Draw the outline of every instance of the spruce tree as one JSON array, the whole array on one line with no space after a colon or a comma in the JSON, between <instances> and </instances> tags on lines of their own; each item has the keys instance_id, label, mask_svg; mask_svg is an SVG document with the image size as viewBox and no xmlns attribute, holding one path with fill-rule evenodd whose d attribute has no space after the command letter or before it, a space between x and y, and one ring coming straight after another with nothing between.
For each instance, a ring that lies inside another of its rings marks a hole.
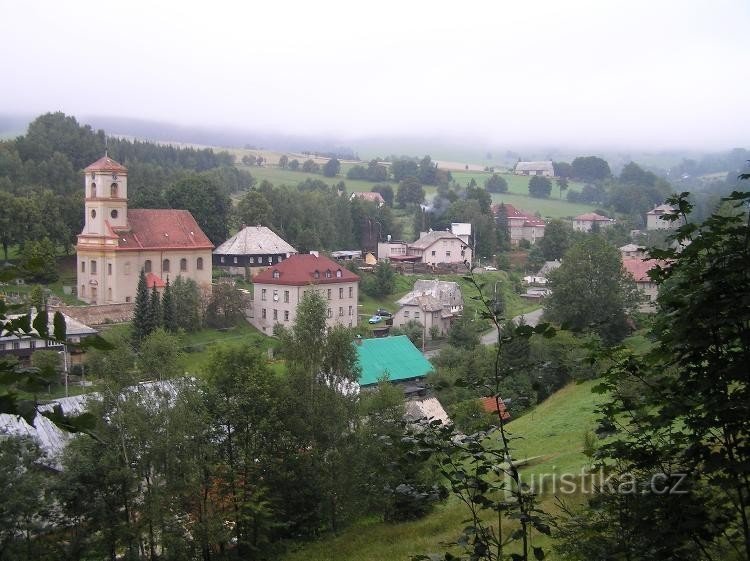
<instances>
[{"instance_id":1,"label":"spruce tree","mask_svg":"<svg viewBox=\"0 0 750 561\"><path fill-rule=\"evenodd\" d=\"M140 273L135 300L135 304L132 325L132 343L134 348L138 349L142 341L148 336L152 329L149 322L150 309L149 302L149 297L144 269Z\"/></svg>"},{"instance_id":2,"label":"spruce tree","mask_svg":"<svg viewBox=\"0 0 750 561\"><path fill-rule=\"evenodd\" d=\"M166 331L171 332L177 331L177 327L174 302L171 287L168 278L163 292L161 306L162 304L162 312L163 326Z\"/></svg>"},{"instance_id":3,"label":"spruce tree","mask_svg":"<svg viewBox=\"0 0 750 561\"><path fill-rule=\"evenodd\" d=\"M152 287L151 297L149 301L149 334L163 325L163 319L161 302L161 298L158 292L155 283Z\"/></svg>"}]
</instances>

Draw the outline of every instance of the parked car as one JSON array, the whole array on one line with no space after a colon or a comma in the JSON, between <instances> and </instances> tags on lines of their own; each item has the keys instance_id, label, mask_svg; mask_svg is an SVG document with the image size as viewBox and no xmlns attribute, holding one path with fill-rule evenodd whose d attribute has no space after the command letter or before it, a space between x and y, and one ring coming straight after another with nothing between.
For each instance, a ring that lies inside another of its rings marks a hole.
<instances>
[{"instance_id":1,"label":"parked car","mask_svg":"<svg viewBox=\"0 0 750 561\"><path fill-rule=\"evenodd\" d=\"M382 321L383 319L381 316L376 314L369 318L368 321L369 324L376 324Z\"/></svg>"},{"instance_id":2,"label":"parked car","mask_svg":"<svg viewBox=\"0 0 750 561\"><path fill-rule=\"evenodd\" d=\"M378 315L384 318L392 317L392 313L384 309L379 309L376 311L376 315Z\"/></svg>"},{"instance_id":3,"label":"parked car","mask_svg":"<svg viewBox=\"0 0 750 561\"><path fill-rule=\"evenodd\" d=\"M497 271L498 269L496 267L492 266L486 266L484 267L485 271Z\"/></svg>"}]
</instances>

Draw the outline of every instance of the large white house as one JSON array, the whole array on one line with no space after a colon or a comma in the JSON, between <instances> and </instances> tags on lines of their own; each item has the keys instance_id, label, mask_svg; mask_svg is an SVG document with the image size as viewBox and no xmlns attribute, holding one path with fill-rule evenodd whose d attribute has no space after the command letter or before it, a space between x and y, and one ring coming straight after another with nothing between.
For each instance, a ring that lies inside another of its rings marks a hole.
<instances>
[{"instance_id":1,"label":"large white house","mask_svg":"<svg viewBox=\"0 0 750 561\"><path fill-rule=\"evenodd\" d=\"M681 225L680 221L668 221L663 219L663 215L674 213L676 209L673 206L665 204L657 206L646 214L646 230L663 230L676 228Z\"/></svg>"},{"instance_id":2,"label":"large white house","mask_svg":"<svg viewBox=\"0 0 750 561\"><path fill-rule=\"evenodd\" d=\"M199 286L210 287L212 274L211 250L214 246L201 229L189 211L172 209L128 209L127 168L105 156L85 168L85 222L77 242L77 287L79 299L92 304L126 303L134 301L141 269L146 273L148 285L162 287L168 278L174 279L178 276L195 280Z\"/></svg>"},{"instance_id":3,"label":"large white house","mask_svg":"<svg viewBox=\"0 0 750 561\"><path fill-rule=\"evenodd\" d=\"M253 277L253 301L250 322L262 332L271 335L274 325L279 324L290 327L296 319L296 310L305 293L310 290L318 291L327 301L327 325L332 328L335 324L354 328L357 324L357 312L359 277L336 262L315 252L310 254L296 254L267 268Z\"/></svg>"}]
</instances>

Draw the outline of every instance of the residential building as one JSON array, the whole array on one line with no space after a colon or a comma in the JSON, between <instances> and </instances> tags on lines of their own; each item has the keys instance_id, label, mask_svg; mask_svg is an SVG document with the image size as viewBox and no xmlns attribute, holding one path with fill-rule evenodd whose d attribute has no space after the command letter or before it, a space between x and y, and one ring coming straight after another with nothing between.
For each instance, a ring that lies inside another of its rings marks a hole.
<instances>
[{"instance_id":1,"label":"residential building","mask_svg":"<svg viewBox=\"0 0 750 561\"><path fill-rule=\"evenodd\" d=\"M376 203L378 207L382 207L385 203L385 201L380 193L376 192L353 192L350 197L350 201L356 198L363 200Z\"/></svg>"},{"instance_id":2,"label":"residential building","mask_svg":"<svg viewBox=\"0 0 750 561\"><path fill-rule=\"evenodd\" d=\"M445 425L450 425L452 422L444 408L436 397L428 397L420 399L408 399L404 405L404 419L410 422L416 422L422 420L427 420L428 422L439 421Z\"/></svg>"},{"instance_id":3,"label":"residential building","mask_svg":"<svg viewBox=\"0 0 750 561\"><path fill-rule=\"evenodd\" d=\"M78 298L90 304L101 304L134 302L140 271L151 274L152 282L160 283L180 276L194 280L201 287L210 288L212 275L211 251L214 246L201 229L189 211L173 209L128 209L127 168L105 156L85 168L85 221L76 246L77 260L77 282Z\"/></svg>"},{"instance_id":4,"label":"residential building","mask_svg":"<svg viewBox=\"0 0 750 561\"><path fill-rule=\"evenodd\" d=\"M502 220L503 213L505 214L510 241L512 246L517 246L521 240L526 240L533 244L544 236L546 224L543 219L529 214L522 211L510 204L500 203L492 206L492 211L497 220Z\"/></svg>"},{"instance_id":5,"label":"residential building","mask_svg":"<svg viewBox=\"0 0 750 561\"><path fill-rule=\"evenodd\" d=\"M436 230L421 233L420 238L414 242L408 245L407 255L419 257L421 262L431 265L435 265L443 263L450 264L463 263L467 261L471 264L472 260L472 251L468 244L464 242L461 238L449 231L440 231Z\"/></svg>"},{"instance_id":6,"label":"residential building","mask_svg":"<svg viewBox=\"0 0 750 561\"><path fill-rule=\"evenodd\" d=\"M514 168L514 175L536 176L554 177L554 167L552 161L518 161Z\"/></svg>"},{"instance_id":7,"label":"residential building","mask_svg":"<svg viewBox=\"0 0 750 561\"><path fill-rule=\"evenodd\" d=\"M650 303L655 301L658 293L658 287L648 275L648 272L657 266L664 266L666 262L662 260L645 260L638 258L627 258L623 257L622 262L625 269L633 278L638 289L642 291Z\"/></svg>"},{"instance_id":8,"label":"residential building","mask_svg":"<svg viewBox=\"0 0 750 561\"><path fill-rule=\"evenodd\" d=\"M355 344L360 371L359 383L361 387L373 386L386 376L391 382L399 382L423 378L433 370L433 366L405 335L368 339L356 339Z\"/></svg>"},{"instance_id":9,"label":"residential building","mask_svg":"<svg viewBox=\"0 0 750 561\"><path fill-rule=\"evenodd\" d=\"M460 238L465 244L470 245L470 238L472 234L472 227L471 223L451 223L451 232Z\"/></svg>"},{"instance_id":10,"label":"residential building","mask_svg":"<svg viewBox=\"0 0 750 561\"><path fill-rule=\"evenodd\" d=\"M545 261L544 265L542 266L537 274L537 276L541 277L548 278L550 274L555 270L561 266L561 261L556 259L551 261Z\"/></svg>"},{"instance_id":11,"label":"residential building","mask_svg":"<svg viewBox=\"0 0 750 561\"><path fill-rule=\"evenodd\" d=\"M424 339L429 338L435 327L439 335L445 335L448 331L454 318L462 313L464 304L460 288L457 283L437 280L418 280L411 291L398 300L399 309L393 316L393 327L401 327L410 321L416 321L424 326Z\"/></svg>"},{"instance_id":12,"label":"residential building","mask_svg":"<svg viewBox=\"0 0 750 561\"><path fill-rule=\"evenodd\" d=\"M357 312L359 277L338 263L315 252L308 254L296 254L267 268L253 277L253 298L250 322L263 333L271 334L276 323L289 327L296 320L296 309L304 294L310 290L318 291L327 302L327 326L340 325L352 328L357 325Z\"/></svg>"},{"instance_id":13,"label":"residential building","mask_svg":"<svg viewBox=\"0 0 750 561\"><path fill-rule=\"evenodd\" d=\"M646 257L646 253L645 248L632 243L619 247L619 250L623 259L627 259L632 258L642 259Z\"/></svg>"},{"instance_id":14,"label":"residential building","mask_svg":"<svg viewBox=\"0 0 750 561\"><path fill-rule=\"evenodd\" d=\"M60 352L66 352L65 343L78 344L87 337L98 334L96 330L65 314L62 314L66 327L66 341L53 341L40 337L35 328L28 334L19 335L10 333L6 330L0 330L0 356L14 356L23 364L29 364L31 356L36 350L52 350ZM54 313L48 313L48 333L54 333ZM6 320L12 320L22 316L22 314L8 315ZM32 308L30 315L33 323L38 313ZM79 353L73 352L74 363L80 362ZM71 356L67 355L63 360L68 361Z\"/></svg>"},{"instance_id":15,"label":"residential building","mask_svg":"<svg viewBox=\"0 0 750 561\"><path fill-rule=\"evenodd\" d=\"M595 213L584 213L574 218L572 222L573 229L576 231L589 232L594 228L594 224L597 224L599 228L605 228L611 226L616 222L612 219Z\"/></svg>"},{"instance_id":16,"label":"residential building","mask_svg":"<svg viewBox=\"0 0 750 561\"><path fill-rule=\"evenodd\" d=\"M389 240L385 242L379 242L377 248L377 256L378 260L383 260L385 261L394 259L398 261L407 256L409 243L405 241L397 240Z\"/></svg>"},{"instance_id":17,"label":"residential building","mask_svg":"<svg viewBox=\"0 0 750 561\"><path fill-rule=\"evenodd\" d=\"M682 223L679 221L668 221L663 219L663 215L674 213L676 209L672 206L667 204L662 204L649 211L646 215L646 230L658 230L675 229Z\"/></svg>"},{"instance_id":18,"label":"residential building","mask_svg":"<svg viewBox=\"0 0 750 561\"><path fill-rule=\"evenodd\" d=\"M259 225L244 227L236 234L216 248L213 252L213 266L224 268L231 274L239 274L250 276L265 269L274 263L278 263L297 253L297 250L267 227Z\"/></svg>"}]
</instances>

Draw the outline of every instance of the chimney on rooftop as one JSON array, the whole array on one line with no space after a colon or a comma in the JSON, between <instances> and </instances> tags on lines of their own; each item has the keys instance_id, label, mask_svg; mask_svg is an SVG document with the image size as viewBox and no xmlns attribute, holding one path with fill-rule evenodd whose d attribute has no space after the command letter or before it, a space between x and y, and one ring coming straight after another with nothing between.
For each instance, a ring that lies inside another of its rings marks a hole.
<instances>
[{"instance_id":1,"label":"chimney on rooftop","mask_svg":"<svg viewBox=\"0 0 750 561\"><path fill-rule=\"evenodd\" d=\"M316 258L319 257L319 252L317 251L310 251L309 254L315 256Z\"/></svg>"}]
</instances>

